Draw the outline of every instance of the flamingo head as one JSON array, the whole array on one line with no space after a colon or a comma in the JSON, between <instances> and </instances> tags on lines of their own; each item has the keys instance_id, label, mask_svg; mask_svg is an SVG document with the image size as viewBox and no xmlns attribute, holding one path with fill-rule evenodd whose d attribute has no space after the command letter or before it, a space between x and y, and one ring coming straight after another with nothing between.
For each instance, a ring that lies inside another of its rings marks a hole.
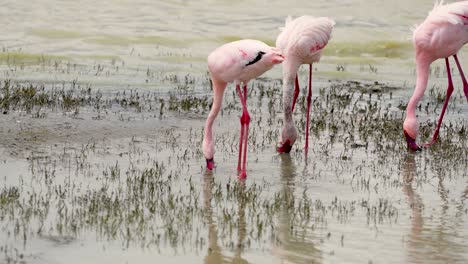
<instances>
[{"instance_id":1,"label":"flamingo head","mask_svg":"<svg viewBox=\"0 0 468 264\"><path fill-rule=\"evenodd\" d=\"M290 141L291 140L287 140L283 143L280 143L280 145L281 146L277 147L277 152L282 153L290 153L291 149L292 149L292 145Z\"/></svg>"},{"instance_id":2,"label":"flamingo head","mask_svg":"<svg viewBox=\"0 0 468 264\"><path fill-rule=\"evenodd\" d=\"M277 147L277 152L282 153L290 153L291 150L298 136L297 131L292 120L293 119L286 119L285 125L282 131L282 139L279 145L279 147Z\"/></svg>"},{"instance_id":3,"label":"flamingo head","mask_svg":"<svg viewBox=\"0 0 468 264\"><path fill-rule=\"evenodd\" d=\"M206 163L208 171L209 170L213 170L215 167L214 159L212 158L210 159L206 159Z\"/></svg>"},{"instance_id":4,"label":"flamingo head","mask_svg":"<svg viewBox=\"0 0 468 264\"><path fill-rule=\"evenodd\" d=\"M414 151L420 151L421 149L419 145L416 142L415 138L411 137L405 129L404 131L404 135L407 142L408 149L410 149Z\"/></svg>"},{"instance_id":5,"label":"flamingo head","mask_svg":"<svg viewBox=\"0 0 468 264\"><path fill-rule=\"evenodd\" d=\"M284 56L280 50L280 49L273 47L271 47L271 50L264 55L264 56L266 60L264 61L270 62L274 65L275 64L279 64L283 62L285 57Z\"/></svg>"},{"instance_id":6,"label":"flamingo head","mask_svg":"<svg viewBox=\"0 0 468 264\"><path fill-rule=\"evenodd\" d=\"M415 151L420 151L421 147L416 143L416 139L418 134L419 128L419 124L416 118L411 118L407 117L405 120L403 127L404 133L405 138L407 142L408 149Z\"/></svg>"}]
</instances>

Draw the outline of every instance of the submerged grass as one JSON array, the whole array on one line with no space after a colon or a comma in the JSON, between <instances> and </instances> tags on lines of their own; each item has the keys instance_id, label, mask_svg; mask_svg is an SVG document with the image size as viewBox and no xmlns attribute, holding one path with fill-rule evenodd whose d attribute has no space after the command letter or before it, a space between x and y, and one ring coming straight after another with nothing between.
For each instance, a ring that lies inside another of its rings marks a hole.
<instances>
[{"instance_id":1,"label":"submerged grass","mask_svg":"<svg viewBox=\"0 0 468 264\"><path fill-rule=\"evenodd\" d=\"M63 238L67 241L94 239L104 244L108 241L119 241L124 248L137 247L160 250L172 249L174 253L196 251L214 258L228 251L233 253L232 261L239 261L246 250L281 248L291 256L290 262L304 263L335 255L326 250L332 246L352 244L360 232L365 233L406 222L404 204L391 194L405 186L403 175L407 160L401 155L407 151L401 134L406 102L394 98L400 88L376 82L340 82L326 84L314 91L311 126L310 130L312 146L308 158L303 161L303 137L299 138L291 155L275 155L271 148L278 142L281 124L281 81L258 79L249 91L249 107L252 119L249 143L249 177L246 182L224 177L222 167L232 165L237 156L238 130L225 125L217 126L216 142L218 171L205 173L203 155L200 149L203 132L202 127L212 101L208 91L201 92L189 89L197 80L186 76L168 76L176 86L172 93L162 94L134 89L106 94L75 82L57 88L3 81L0 92L0 107L7 114L13 115L19 112L40 112L45 119L50 111L72 111L77 117L85 107L102 114L105 121L107 114L104 110L125 109L137 115L148 113L157 121L173 113L189 114L201 121L198 127L187 127L177 121L174 127L158 130L151 136L112 140L91 138L87 144L68 143L49 146L28 156L29 174L19 178L18 184L4 185L0 191L0 227L6 238L0 245L8 262L29 261L26 247L14 246L18 244L27 245L33 239ZM430 185L433 179L445 173L458 182L464 182L468 165L468 122L452 118L444 123L439 143L420 154L408 154L421 165L416 183ZM241 108L234 90L227 90L223 110L220 115L236 123ZM300 135L304 133L306 104L305 96L301 96L294 114ZM428 139L434 126L432 121L421 122L421 138ZM429 110L440 106L440 100L429 98ZM270 171L258 172L265 161ZM335 226L350 227L350 231L343 231ZM265 154L274 157L263 161ZM304 172L297 171L302 165Z\"/></svg>"},{"instance_id":2,"label":"submerged grass","mask_svg":"<svg viewBox=\"0 0 468 264\"><path fill-rule=\"evenodd\" d=\"M128 46L128 45L145 44L161 45L171 47L183 47L186 42L191 40L172 39L165 36L135 36L115 35L109 34L101 35L97 35L88 33L78 32L68 30L56 29L51 29L35 28L30 31L31 34L40 37L48 39L82 39L87 42L105 45Z\"/></svg>"},{"instance_id":3,"label":"submerged grass","mask_svg":"<svg viewBox=\"0 0 468 264\"><path fill-rule=\"evenodd\" d=\"M139 92L135 90L121 91L108 94L103 99L103 94L100 90L94 91L89 84L81 84L75 81L67 84L63 83L57 86L47 86L43 85L25 84L6 80L0 83L0 109L5 114L11 111L23 111L36 117L45 117L48 111L55 111L72 112L78 115L80 108L87 107L92 107L99 111L106 110L111 110L116 107L128 109L133 109L139 112L145 111L156 112L162 115L165 111L176 112L185 112L204 113L208 111L211 104L208 96L200 97L193 96L185 90L184 86L178 86L175 91L162 96L159 92ZM186 79L186 84L191 81Z\"/></svg>"},{"instance_id":4,"label":"submerged grass","mask_svg":"<svg viewBox=\"0 0 468 264\"><path fill-rule=\"evenodd\" d=\"M57 29L53 29L35 28L30 31L31 34L34 35L45 38L52 39L69 39L80 38L86 35L82 33L66 30Z\"/></svg>"},{"instance_id":5,"label":"submerged grass","mask_svg":"<svg viewBox=\"0 0 468 264\"><path fill-rule=\"evenodd\" d=\"M160 45L170 47L185 47L187 42L191 40L182 39L184 40L178 39L172 39L167 37L157 36L131 36L109 35L104 35L102 36L91 36L85 39L86 42L104 45L126 46L133 45L145 44Z\"/></svg>"},{"instance_id":6,"label":"submerged grass","mask_svg":"<svg viewBox=\"0 0 468 264\"><path fill-rule=\"evenodd\" d=\"M32 64L51 64L51 62L59 60L63 60L67 58L64 56L58 56L39 54L35 54L19 52L11 52L7 51L9 52L0 52L0 63L9 65Z\"/></svg>"},{"instance_id":7,"label":"submerged grass","mask_svg":"<svg viewBox=\"0 0 468 264\"><path fill-rule=\"evenodd\" d=\"M324 50L324 54L332 56L347 57L363 57L378 58L382 57L391 58L405 58L410 57L413 51L411 42L385 41L357 42L335 42L331 41Z\"/></svg>"}]
</instances>

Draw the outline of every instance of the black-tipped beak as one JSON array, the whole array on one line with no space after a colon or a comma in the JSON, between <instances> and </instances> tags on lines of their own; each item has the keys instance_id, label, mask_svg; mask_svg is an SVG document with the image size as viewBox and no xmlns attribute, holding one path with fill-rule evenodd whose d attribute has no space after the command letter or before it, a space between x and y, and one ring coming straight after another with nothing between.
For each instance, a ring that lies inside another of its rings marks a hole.
<instances>
[{"instance_id":1,"label":"black-tipped beak","mask_svg":"<svg viewBox=\"0 0 468 264\"><path fill-rule=\"evenodd\" d=\"M290 153L291 149L292 149L292 145L290 144L290 140L286 140L286 142L282 143L280 147L277 147L277 152L282 153Z\"/></svg>"},{"instance_id":2,"label":"black-tipped beak","mask_svg":"<svg viewBox=\"0 0 468 264\"><path fill-rule=\"evenodd\" d=\"M213 170L215 166L214 159L212 158L210 159L206 159L206 163L207 167L209 170Z\"/></svg>"},{"instance_id":3,"label":"black-tipped beak","mask_svg":"<svg viewBox=\"0 0 468 264\"><path fill-rule=\"evenodd\" d=\"M415 139L410 136L409 135L404 129L404 135L407 142L407 147L413 151L421 151L421 147L416 143Z\"/></svg>"}]
</instances>

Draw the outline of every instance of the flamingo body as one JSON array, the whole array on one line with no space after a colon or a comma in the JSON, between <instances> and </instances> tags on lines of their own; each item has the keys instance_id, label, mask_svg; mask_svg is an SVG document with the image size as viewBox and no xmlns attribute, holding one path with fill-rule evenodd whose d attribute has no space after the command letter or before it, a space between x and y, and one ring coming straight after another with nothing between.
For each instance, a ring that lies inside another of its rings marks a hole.
<instances>
[{"instance_id":1,"label":"flamingo body","mask_svg":"<svg viewBox=\"0 0 468 264\"><path fill-rule=\"evenodd\" d=\"M286 24L277 38L276 45L283 53L285 57L283 64L283 94L284 126L281 135L282 139L278 148L278 152L282 152L289 153L297 138L297 132L292 117L292 113L299 91L299 85L297 77L297 72L301 64L309 64L309 93L307 99L308 106L306 132L306 143L305 152L307 155L308 143L308 130L309 114L311 98L311 85L312 63L318 62L321 57L323 49L327 44L331 37L332 30L335 22L329 18L325 17L321 17L317 18L309 16L302 16L293 20L290 16L286 20ZM295 85L295 94L293 92Z\"/></svg>"},{"instance_id":2,"label":"flamingo body","mask_svg":"<svg viewBox=\"0 0 468 264\"><path fill-rule=\"evenodd\" d=\"M252 62L256 59L260 52L272 51L272 47L271 47L261 41L246 39L228 43L214 50L208 57L208 67L212 77L227 83L246 83L255 78L261 75L272 68L274 65L273 57L269 62L266 57L274 55L274 53L264 54L260 57L264 60L260 60L247 66L246 65ZM283 60L276 62L275 63L281 62Z\"/></svg>"},{"instance_id":3,"label":"flamingo body","mask_svg":"<svg viewBox=\"0 0 468 264\"><path fill-rule=\"evenodd\" d=\"M228 43L214 50L208 57L208 66L213 86L213 104L205 124L205 131L202 148L207 162L207 168L211 170L214 168L214 155L215 151L214 144L212 126L221 108L224 92L228 83L234 82L242 104L241 131L239 151L238 170L241 178L246 178L246 161L248 130L250 119L246 104L247 96L247 83L251 80L261 75L273 67L274 65L282 62L284 58L278 49L269 46L261 41L253 40L241 40ZM243 83L243 94L240 87Z\"/></svg>"},{"instance_id":4,"label":"flamingo body","mask_svg":"<svg viewBox=\"0 0 468 264\"><path fill-rule=\"evenodd\" d=\"M301 64L311 64L320 61L322 50L327 44L331 37L332 30L335 23L330 19L326 17L321 17L317 18L310 16L302 16L293 20L290 16L286 20L286 24L277 38L276 45L284 54L288 54L287 57L292 56L294 60Z\"/></svg>"},{"instance_id":5,"label":"flamingo body","mask_svg":"<svg viewBox=\"0 0 468 264\"><path fill-rule=\"evenodd\" d=\"M419 123L415 113L417 105L423 96L427 86L430 64L438 59L445 58L446 62L448 81L447 95L436 130L430 143L424 145L429 146L434 143L438 135L440 127L450 96L453 91L453 86L448 58L453 55L463 82L465 94L468 100L468 86L456 54L468 41L468 1L459 2L446 5L441 1L435 5L433 9L423 23L416 28L413 34L413 42L416 53L417 75L416 87L407 107L407 114L403 126L408 148L414 150L420 150L420 146L416 143L419 127Z\"/></svg>"},{"instance_id":6,"label":"flamingo body","mask_svg":"<svg viewBox=\"0 0 468 264\"><path fill-rule=\"evenodd\" d=\"M466 26L468 23L468 1L464 1L446 5L441 2L437 4L429 14L425 21L416 28L413 34L413 41L417 56L423 56L432 62L441 58L446 58L455 55L468 41L468 27Z\"/></svg>"}]
</instances>

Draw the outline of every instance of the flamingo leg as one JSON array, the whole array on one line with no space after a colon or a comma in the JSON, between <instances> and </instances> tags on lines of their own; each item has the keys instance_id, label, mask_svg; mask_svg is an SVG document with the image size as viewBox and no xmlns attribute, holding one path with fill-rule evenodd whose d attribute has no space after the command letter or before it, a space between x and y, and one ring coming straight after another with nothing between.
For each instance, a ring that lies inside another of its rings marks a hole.
<instances>
[{"instance_id":1,"label":"flamingo leg","mask_svg":"<svg viewBox=\"0 0 468 264\"><path fill-rule=\"evenodd\" d=\"M240 136L239 151L238 160L237 171L240 172L241 170L241 159L242 155L243 145L244 139L243 141L244 135L244 110L240 118L241 127ZM241 101L242 105L244 104L244 97L240 89L240 85L238 84L236 84L236 89Z\"/></svg>"},{"instance_id":2,"label":"flamingo leg","mask_svg":"<svg viewBox=\"0 0 468 264\"><path fill-rule=\"evenodd\" d=\"M312 64L309 64L309 83L307 99L307 105L306 124L306 129L305 134L306 132L305 141L305 155L307 158L308 150L308 143L309 135L310 115L310 110L312 94Z\"/></svg>"},{"instance_id":3,"label":"flamingo leg","mask_svg":"<svg viewBox=\"0 0 468 264\"><path fill-rule=\"evenodd\" d=\"M293 100L291 112L294 112L294 110L296 102L297 99L300 91L298 77L297 73L296 75L295 82L295 90Z\"/></svg>"},{"instance_id":4,"label":"flamingo leg","mask_svg":"<svg viewBox=\"0 0 468 264\"><path fill-rule=\"evenodd\" d=\"M462 79L464 92L466 98L468 101L468 83L466 79L461 66L458 59L457 55L455 55L453 56L457 65L457 67L459 71L460 75Z\"/></svg>"},{"instance_id":5,"label":"flamingo leg","mask_svg":"<svg viewBox=\"0 0 468 264\"><path fill-rule=\"evenodd\" d=\"M244 139L243 159L242 168L241 172L239 176L242 180L246 178L246 160L247 156L248 136L250 120L250 116L248 111L246 102L247 98L247 86L248 85L244 84L244 99L243 106L244 126L245 130Z\"/></svg>"},{"instance_id":6,"label":"flamingo leg","mask_svg":"<svg viewBox=\"0 0 468 264\"><path fill-rule=\"evenodd\" d=\"M247 109L247 105L246 101L247 97L247 86L248 85L244 84L243 89L243 95L239 85L236 86L237 91L241 99L242 107L242 114L240 119L241 125L241 129L240 146L239 151L238 168L239 173L240 171L239 177L242 179L246 178L246 161L247 151L248 133L250 120L250 116Z\"/></svg>"},{"instance_id":7,"label":"flamingo leg","mask_svg":"<svg viewBox=\"0 0 468 264\"><path fill-rule=\"evenodd\" d=\"M435 131L431 141L428 143L424 144L425 147L428 147L435 143L436 139L437 139L442 121L450 98L454 90L453 85L450 68L449 63L449 59L445 57L447 71L448 83L447 93L439 120Z\"/></svg>"}]
</instances>

